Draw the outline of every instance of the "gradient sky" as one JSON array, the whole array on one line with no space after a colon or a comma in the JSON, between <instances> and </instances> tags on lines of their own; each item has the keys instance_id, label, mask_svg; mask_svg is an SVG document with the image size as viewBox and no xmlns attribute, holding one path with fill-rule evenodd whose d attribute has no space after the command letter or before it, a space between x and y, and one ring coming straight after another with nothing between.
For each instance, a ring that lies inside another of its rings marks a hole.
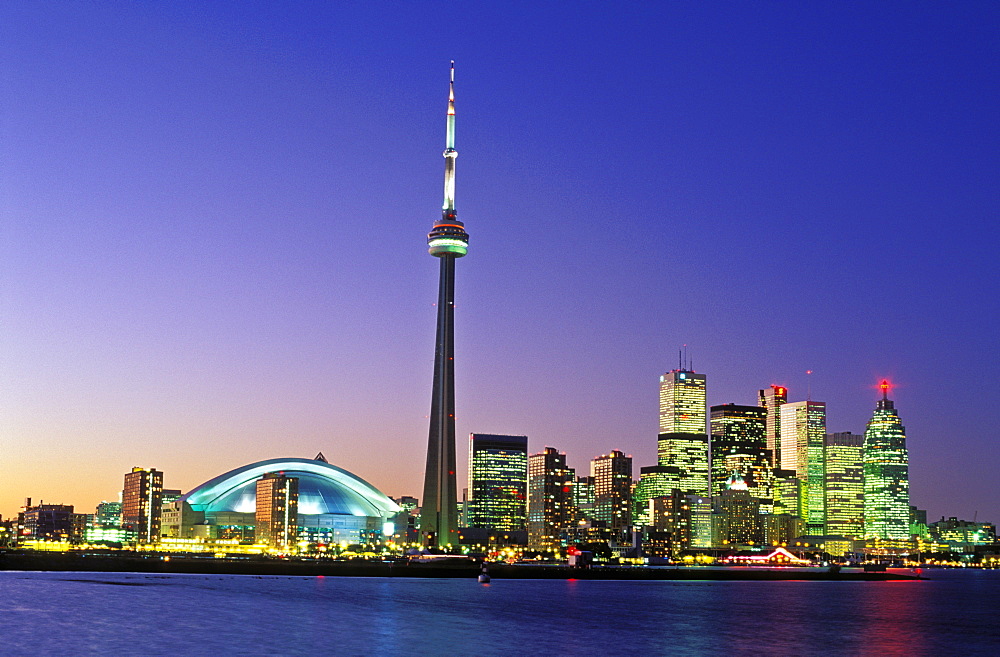
<instances>
[{"instance_id":1,"label":"gradient sky","mask_svg":"<svg viewBox=\"0 0 1000 657\"><path fill-rule=\"evenodd\" d=\"M424 242L441 202L448 61L457 61L457 208L471 235L470 254L457 264L456 358L460 478L470 431L529 435L531 451L557 446L582 473L592 457L618 447L635 457L634 468L655 463L658 376L677 365L677 350L686 344L695 369L707 374L709 403L755 403L757 389L775 383L828 404L828 430L862 432L878 398L877 380L888 376L909 440L912 502L937 516L999 521L997 421L998 227L1000 6L995 2L801 3L440 3L66 2L3 4L0 19L0 515L13 514L26 496L89 511L101 499L116 499L125 472L136 465L164 470L166 487L188 490L216 474L265 457L324 455L393 495L421 495L432 370L437 267Z\"/></svg>"}]
</instances>

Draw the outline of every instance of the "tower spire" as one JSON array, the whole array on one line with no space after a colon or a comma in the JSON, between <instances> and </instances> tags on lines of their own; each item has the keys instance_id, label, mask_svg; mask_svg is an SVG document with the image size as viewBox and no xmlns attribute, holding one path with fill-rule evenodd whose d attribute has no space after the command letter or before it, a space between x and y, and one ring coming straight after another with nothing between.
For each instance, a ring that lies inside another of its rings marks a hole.
<instances>
[{"instance_id":1,"label":"tower spire","mask_svg":"<svg viewBox=\"0 0 1000 657\"><path fill-rule=\"evenodd\" d=\"M447 115L446 146L443 155L445 159L444 192L441 220L437 222L428 236L429 253L437 257L448 255L455 257L464 256L467 252L469 236L464 229L464 224L458 220L455 205L455 181L456 161L458 153L455 147L455 124L454 61L451 61L449 95Z\"/></svg>"}]
</instances>

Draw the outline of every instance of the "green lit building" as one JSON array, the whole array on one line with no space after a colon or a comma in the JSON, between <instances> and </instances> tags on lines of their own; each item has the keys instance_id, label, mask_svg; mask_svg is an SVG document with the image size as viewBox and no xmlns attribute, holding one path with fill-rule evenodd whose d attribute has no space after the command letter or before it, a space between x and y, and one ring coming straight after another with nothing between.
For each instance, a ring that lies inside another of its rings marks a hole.
<instances>
[{"instance_id":1,"label":"green lit building","mask_svg":"<svg viewBox=\"0 0 1000 657\"><path fill-rule=\"evenodd\" d=\"M887 396L890 386L886 380L880 384L883 394L865 431L863 451L864 475L864 539L909 540L909 496L908 459L905 431L893 403Z\"/></svg>"},{"instance_id":2,"label":"green lit building","mask_svg":"<svg viewBox=\"0 0 1000 657\"><path fill-rule=\"evenodd\" d=\"M671 475L673 469L658 465L640 467L640 477L633 492L633 523L638 526L650 526L652 522L649 500L658 497L669 496L672 490L671 485L672 480Z\"/></svg>"},{"instance_id":3,"label":"green lit building","mask_svg":"<svg viewBox=\"0 0 1000 657\"><path fill-rule=\"evenodd\" d=\"M573 485L573 493L574 519L578 522L586 522L593 519L594 503L594 482L593 477L587 476L577 476Z\"/></svg>"},{"instance_id":4,"label":"green lit building","mask_svg":"<svg viewBox=\"0 0 1000 657\"><path fill-rule=\"evenodd\" d=\"M826 408L824 402L802 401L782 405L780 410L781 422L781 469L794 470L798 479L802 482L802 490L804 511L803 520L810 535L825 535L825 479L824 446L826 435Z\"/></svg>"},{"instance_id":5,"label":"green lit building","mask_svg":"<svg viewBox=\"0 0 1000 657\"><path fill-rule=\"evenodd\" d=\"M840 535L855 541L864 537L864 501L863 436L846 432L827 434L825 441L825 481L826 535Z\"/></svg>"},{"instance_id":6,"label":"green lit building","mask_svg":"<svg viewBox=\"0 0 1000 657\"><path fill-rule=\"evenodd\" d=\"M469 527L508 532L525 530L526 521L528 460L526 436L514 436L472 433L469 439L469 471L467 517Z\"/></svg>"}]
</instances>

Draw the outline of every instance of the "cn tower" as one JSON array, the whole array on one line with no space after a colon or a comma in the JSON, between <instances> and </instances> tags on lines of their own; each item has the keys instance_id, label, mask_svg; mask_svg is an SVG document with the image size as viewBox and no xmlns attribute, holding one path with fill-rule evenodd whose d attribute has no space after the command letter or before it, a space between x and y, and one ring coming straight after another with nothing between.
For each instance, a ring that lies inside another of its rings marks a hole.
<instances>
[{"instance_id":1,"label":"cn tower","mask_svg":"<svg viewBox=\"0 0 1000 657\"><path fill-rule=\"evenodd\" d=\"M428 252L439 260L440 267L437 309L437 324L431 412L423 497L421 507L421 538L424 545L431 546L457 545L458 513L457 508L455 427L454 358L454 290L455 260L467 253L469 237L455 211L455 165L458 153L455 144L454 61L451 65L447 123L445 159L444 196L441 219L435 223L428 237Z\"/></svg>"}]
</instances>

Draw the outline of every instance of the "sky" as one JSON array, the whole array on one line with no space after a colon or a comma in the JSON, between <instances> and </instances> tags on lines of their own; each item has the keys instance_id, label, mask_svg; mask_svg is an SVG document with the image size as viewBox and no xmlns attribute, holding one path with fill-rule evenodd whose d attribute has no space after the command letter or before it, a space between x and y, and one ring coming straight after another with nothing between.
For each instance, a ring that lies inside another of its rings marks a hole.
<instances>
[{"instance_id":1,"label":"sky","mask_svg":"<svg viewBox=\"0 0 1000 657\"><path fill-rule=\"evenodd\" d=\"M560 3L98 2L4 3L0 20L0 515L14 514L25 498L87 510L116 496L133 465L163 470L166 487L189 490L217 474L260 459L319 453L393 496L421 494L433 361L437 263L426 251L426 234L440 214L449 61L456 60L457 210L471 236L469 255L457 262L456 358L459 477L463 481L469 432L527 434L531 452L557 446L582 474L594 456L619 448L634 457L634 468L655 464L659 375L676 367L684 345L694 369L707 375L709 404L755 404L757 390L775 383L828 405L828 431L863 432L886 376L908 436L912 504L941 516L1000 522L998 425L991 418L998 394L998 140L1000 5L994 2L787 3L783 2Z\"/></svg>"}]
</instances>

